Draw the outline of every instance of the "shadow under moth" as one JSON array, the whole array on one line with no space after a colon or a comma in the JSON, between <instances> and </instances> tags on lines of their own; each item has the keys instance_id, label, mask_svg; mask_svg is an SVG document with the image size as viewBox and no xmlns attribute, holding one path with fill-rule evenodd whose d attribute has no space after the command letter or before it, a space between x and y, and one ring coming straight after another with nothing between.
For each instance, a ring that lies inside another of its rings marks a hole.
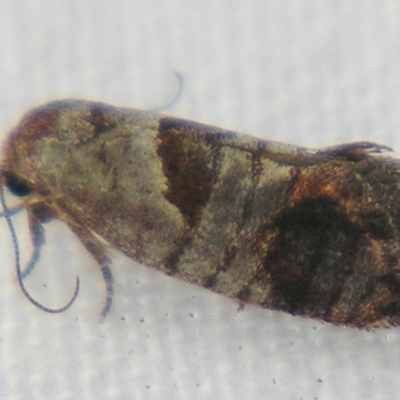
<instances>
[{"instance_id":1,"label":"shadow under moth","mask_svg":"<svg viewBox=\"0 0 400 400\"><path fill-rule=\"evenodd\" d=\"M113 281L107 249L112 247L145 265L247 303L323 320L337 324L365 327L400 324L400 161L378 153L390 148L367 142L358 142L315 150L268 141L197 123L149 112L78 100L63 100L49 103L28 113L12 131L5 144L0 174L0 198L15 247L18 282L26 297L37 306L48 312L61 312L70 306L78 295L79 283L77 278L74 295L64 307L52 310L37 302L25 289L23 281L35 264L44 241L43 223L55 218L64 221L77 236L101 268L106 288L106 300L101 314L104 318L112 306ZM34 251L31 261L24 272L19 265L18 244L12 222L12 214L23 208L27 210ZM5 206L4 187L20 198L20 204L12 209Z\"/></svg>"}]
</instances>

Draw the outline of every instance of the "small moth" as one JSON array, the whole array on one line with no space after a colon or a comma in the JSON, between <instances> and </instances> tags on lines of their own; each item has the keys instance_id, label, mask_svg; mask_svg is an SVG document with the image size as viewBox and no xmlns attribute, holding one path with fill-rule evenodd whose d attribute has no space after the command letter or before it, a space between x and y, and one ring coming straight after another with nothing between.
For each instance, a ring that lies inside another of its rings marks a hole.
<instances>
[{"instance_id":1,"label":"small moth","mask_svg":"<svg viewBox=\"0 0 400 400\"><path fill-rule=\"evenodd\" d=\"M27 209L35 253L28 269L32 267L44 242L43 223L54 218L63 220L78 237L100 266L107 289L107 298L101 315L106 316L112 304L113 282L107 248L114 247L139 262L190 282L248 303L344 325L363 327L400 324L400 161L378 154L389 149L366 141L313 150L255 138L197 123L154 113L80 100L53 101L29 112L11 133L5 145L1 169L1 199L16 247L17 242L11 221L12 209L7 209L2 192L4 186L21 198L21 206ZM64 307L53 310L38 304L26 291L22 282L24 275L17 259L18 277L21 288L29 299L45 311L58 312L70 307L78 292L79 280L70 302Z\"/></svg>"}]
</instances>

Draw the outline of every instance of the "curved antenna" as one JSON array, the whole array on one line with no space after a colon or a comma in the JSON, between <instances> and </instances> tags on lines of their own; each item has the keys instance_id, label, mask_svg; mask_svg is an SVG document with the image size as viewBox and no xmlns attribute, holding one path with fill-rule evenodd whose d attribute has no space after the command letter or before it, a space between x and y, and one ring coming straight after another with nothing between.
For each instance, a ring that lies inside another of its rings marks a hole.
<instances>
[{"instance_id":1,"label":"curved antenna","mask_svg":"<svg viewBox=\"0 0 400 400\"><path fill-rule=\"evenodd\" d=\"M183 90L183 80L182 76L179 72L175 71L173 73L175 76L177 80L178 84L178 89L174 96L165 104L161 107L158 107L150 110L150 111L155 112L159 112L169 108L174 105L181 95L181 94Z\"/></svg>"},{"instance_id":2,"label":"curved antenna","mask_svg":"<svg viewBox=\"0 0 400 400\"><path fill-rule=\"evenodd\" d=\"M26 277L30 275L35 268L39 259L42 246L42 244L38 245L36 245L33 250L33 253L30 260L25 268L21 273L20 275L21 279L25 279Z\"/></svg>"},{"instance_id":3,"label":"curved antenna","mask_svg":"<svg viewBox=\"0 0 400 400\"><path fill-rule=\"evenodd\" d=\"M76 277L75 288L74 292L72 296L68 302L63 306L59 308L50 308L43 305L33 298L29 293L25 287L23 283L23 274L21 271L19 252L19 247L17 238L13 224L11 218L12 213L9 213L5 200L4 193L3 184L0 184L0 202L3 208L3 215L7 222L12 240L14 249L14 255L15 265L17 273L17 277L20 288L23 293L28 300L37 307L42 310L49 313L60 313L68 309L72 305L76 298L78 294L80 285L79 277Z\"/></svg>"}]
</instances>

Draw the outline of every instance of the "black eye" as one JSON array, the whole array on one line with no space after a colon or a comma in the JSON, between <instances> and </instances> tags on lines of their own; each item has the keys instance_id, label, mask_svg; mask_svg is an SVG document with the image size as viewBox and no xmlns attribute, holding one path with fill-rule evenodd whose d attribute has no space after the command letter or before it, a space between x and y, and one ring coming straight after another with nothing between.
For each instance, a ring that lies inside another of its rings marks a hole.
<instances>
[{"instance_id":1,"label":"black eye","mask_svg":"<svg viewBox=\"0 0 400 400\"><path fill-rule=\"evenodd\" d=\"M6 181L6 185L10 192L17 196L21 197L29 195L32 191L32 187L27 182L13 174L8 172L4 172L4 174Z\"/></svg>"}]
</instances>

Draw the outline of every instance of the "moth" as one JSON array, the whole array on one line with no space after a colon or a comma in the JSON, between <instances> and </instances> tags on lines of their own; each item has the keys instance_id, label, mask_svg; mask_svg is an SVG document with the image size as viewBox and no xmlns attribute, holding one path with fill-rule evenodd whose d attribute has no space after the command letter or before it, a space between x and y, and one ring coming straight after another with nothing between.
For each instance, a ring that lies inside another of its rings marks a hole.
<instances>
[{"instance_id":1,"label":"moth","mask_svg":"<svg viewBox=\"0 0 400 400\"><path fill-rule=\"evenodd\" d=\"M102 269L107 294L102 317L110 311L113 294L113 283L108 248L115 248L138 262L243 302L344 325L361 327L399 325L400 318L400 161L382 154L388 147L368 142L351 143L315 150L260 139L190 121L134 109L120 108L97 102L77 100L62 100L43 105L28 113L11 132L5 144L0 175L2 205L17 247L17 241L12 225L12 212L26 207L35 253L28 269L34 265L44 241L44 223L54 218L64 221L77 236ZM50 309L36 302L24 288L23 281L28 272L22 272L17 259L17 273L21 288L30 300L45 311L60 312L69 307L78 293L79 280L69 303L58 309ZM4 187L21 199L18 209L8 209L4 200Z\"/></svg>"}]
</instances>

